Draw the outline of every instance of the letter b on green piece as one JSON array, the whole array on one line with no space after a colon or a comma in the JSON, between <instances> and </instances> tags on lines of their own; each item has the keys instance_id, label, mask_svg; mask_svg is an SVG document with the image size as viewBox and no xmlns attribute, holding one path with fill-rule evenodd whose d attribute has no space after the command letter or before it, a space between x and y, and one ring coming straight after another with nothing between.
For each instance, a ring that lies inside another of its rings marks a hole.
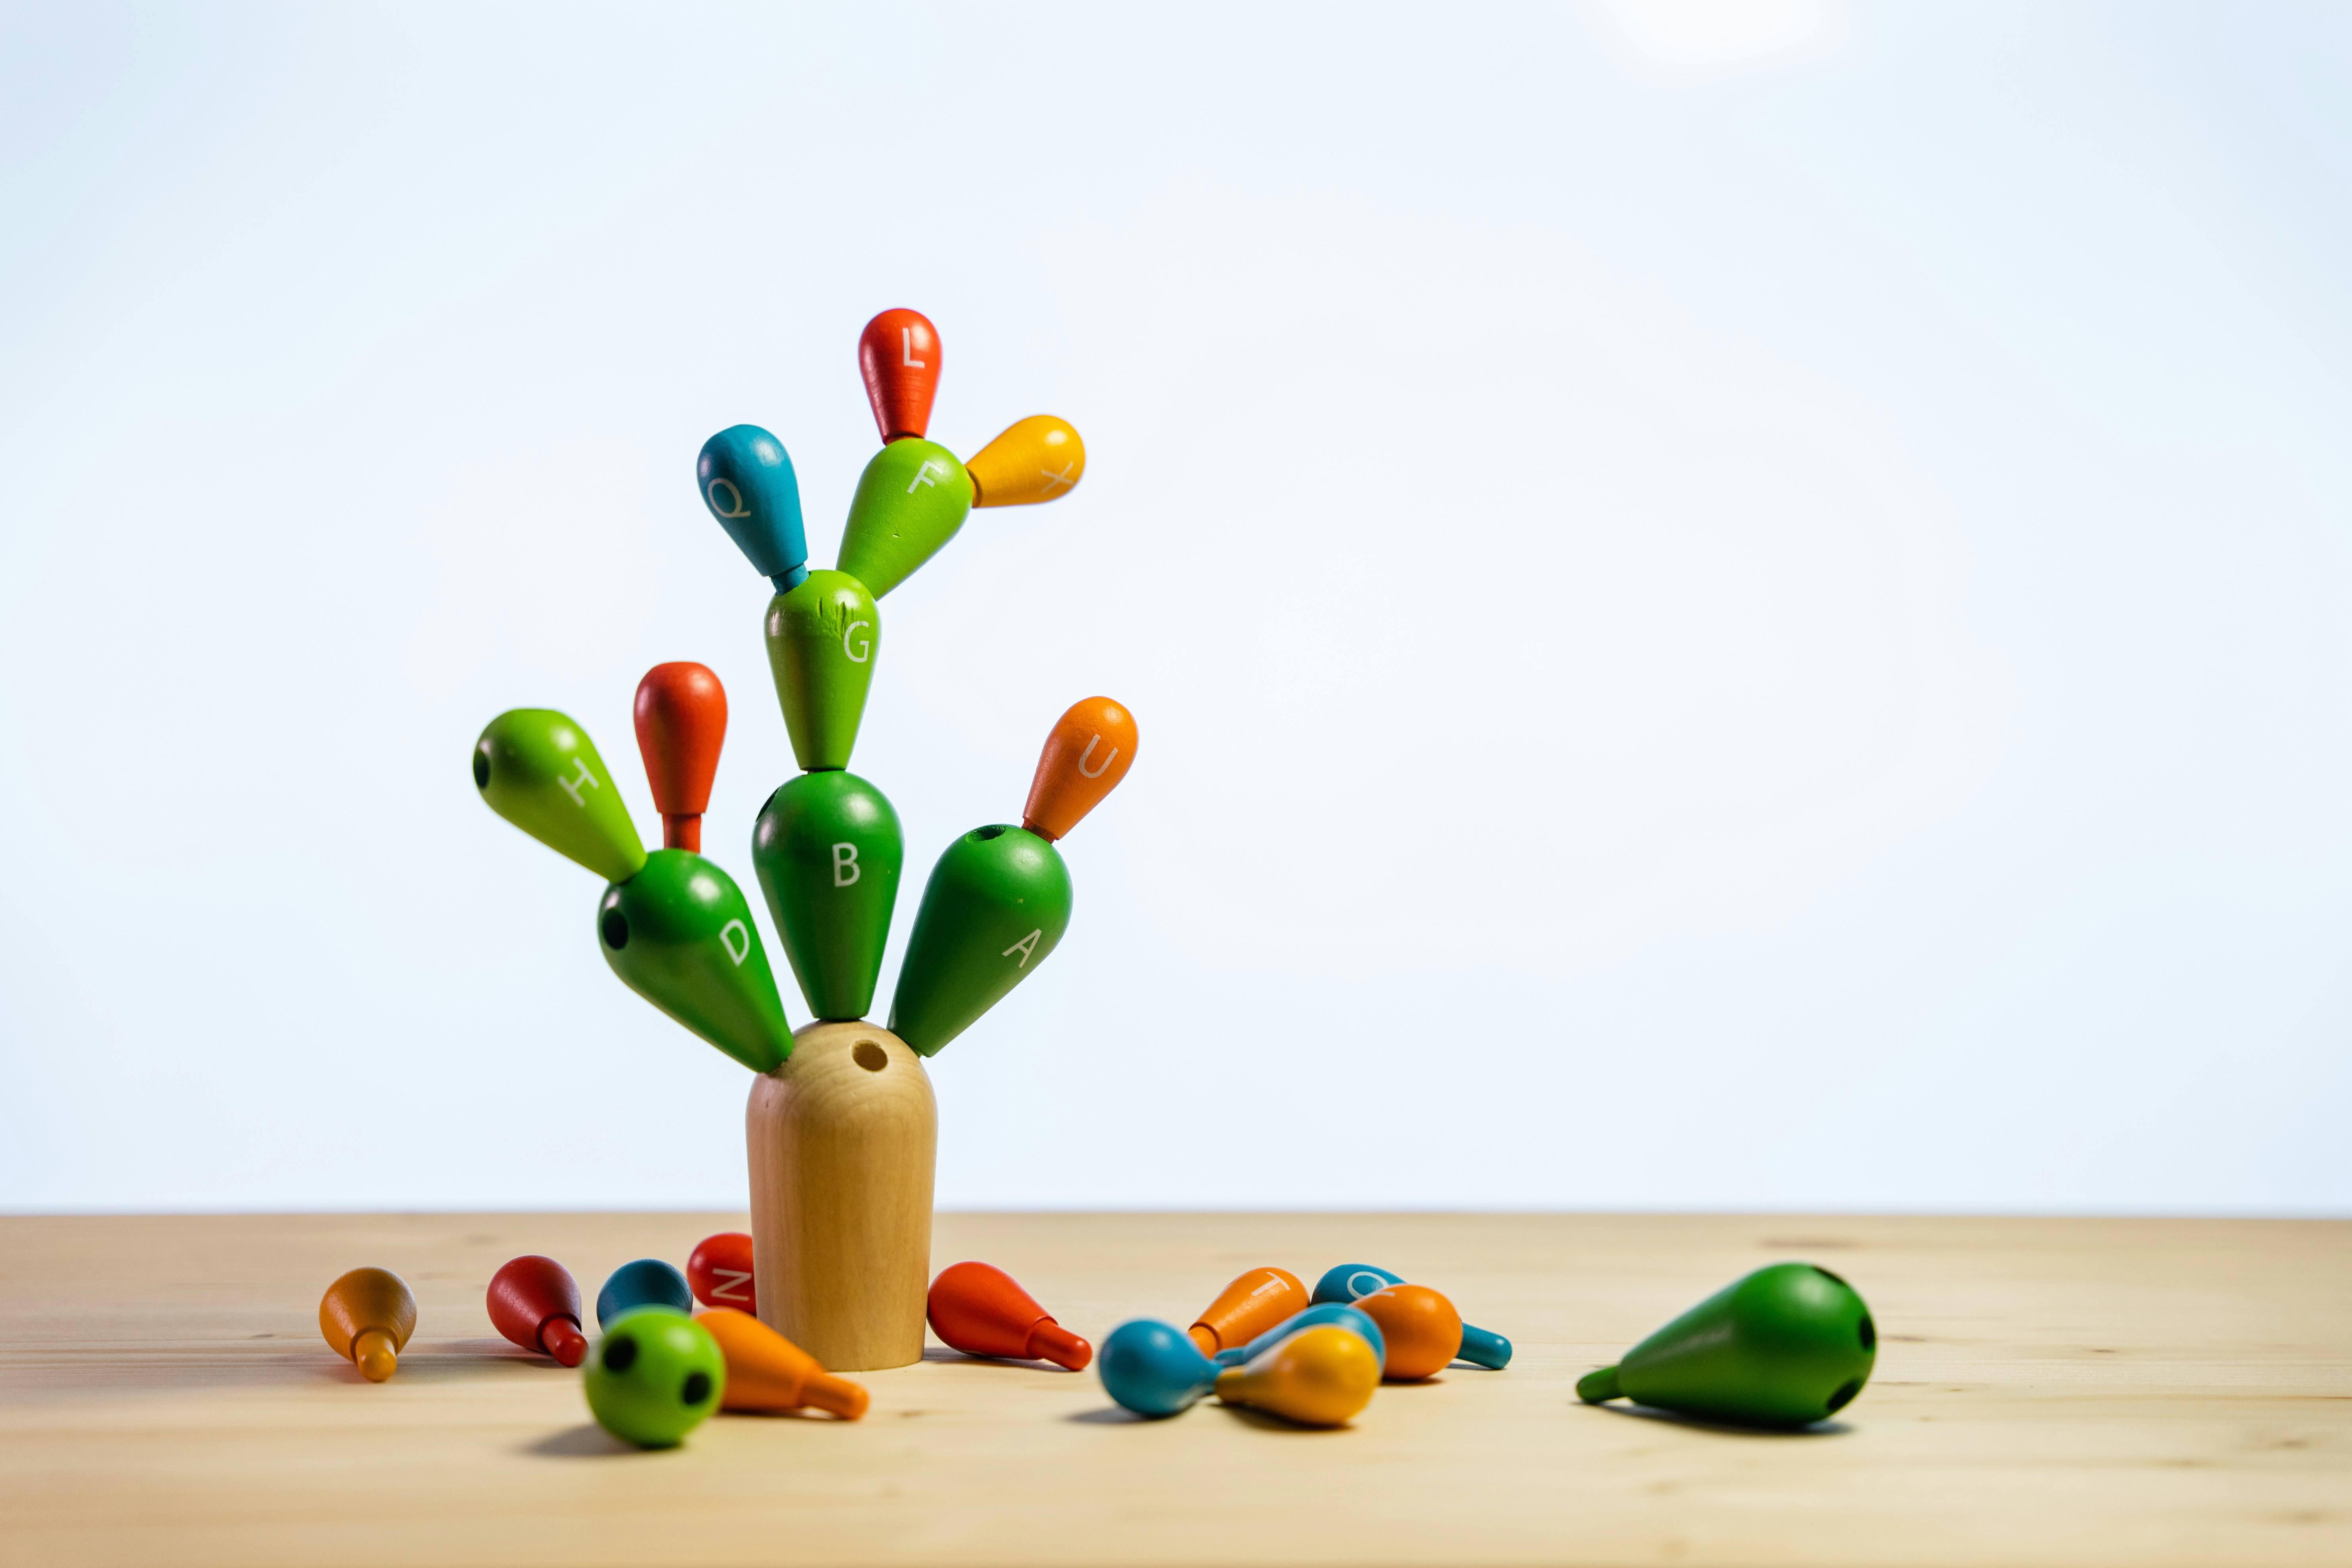
<instances>
[{"instance_id":1,"label":"letter b on green piece","mask_svg":"<svg viewBox=\"0 0 2352 1568\"><path fill-rule=\"evenodd\" d=\"M623 982L677 1022L754 1071L766 1073L782 1063L792 1048L791 1032L748 903L733 880L717 865L688 851L666 848L651 852L638 876L607 888L598 910L598 939L607 963Z\"/></svg>"},{"instance_id":2,"label":"letter b on green piece","mask_svg":"<svg viewBox=\"0 0 2352 1568\"><path fill-rule=\"evenodd\" d=\"M583 730L562 711L517 709L496 717L478 736L472 761L473 777L485 802L497 813L544 844L610 881L626 881L646 864L646 855L614 779Z\"/></svg>"},{"instance_id":3,"label":"letter b on green piece","mask_svg":"<svg viewBox=\"0 0 2352 1568\"><path fill-rule=\"evenodd\" d=\"M874 595L859 579L840 571L815 571L793 590L772 598L766 621L766 640L772 677L797 763L804 772L845 768L856 738L870 686L880 631Z\"/></svg>"},{"instance_id":4,"label":"letter b on green piece","mask_svg":"<svg viewBox=\"0 0 2352 1568\"><path fill-rule=\"evenodd\" d=\"M753 830L752 857L772 916L803 994L817 1020L861 1020L869 1011L885 952L903 862L903 839L896 811L877 789L853 773L832 771L806 773L774 791L760 814Z\"/></svg>"},{"instance_id":5,"label":"letter b on green piece","mask_svg":"<svg viewBox=\"0 0 2352 1568\"><path fill-rule=\"evenodd\" d=\"M1068 924L1074 894L1066 868L1052 844L1024 828L999 825L974 829L951 844L936 865L927 884L898 980L888 1027L917 1052L933 1056L1036 969L1058 942Z\"/></svg>"}]
</instances>

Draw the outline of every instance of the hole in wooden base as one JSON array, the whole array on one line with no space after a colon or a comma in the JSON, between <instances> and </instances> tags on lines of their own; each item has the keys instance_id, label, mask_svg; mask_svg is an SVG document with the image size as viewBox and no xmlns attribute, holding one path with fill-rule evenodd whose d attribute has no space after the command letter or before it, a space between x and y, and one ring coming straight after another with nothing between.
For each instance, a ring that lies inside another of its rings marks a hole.
<instances>
[{"instance_id":1,"label":"hole in wooden base","mask_svg":"<svg viewBox=\"0 0 2352 1568\"><path fill-rule=\"evenodd\" d=\"M888 1059L886 1052L876 1041L862 1038L853 1046L852 1057L857 1066L870 1072L879 1072L887 1066Z\"/></svg>"}]
</instances>

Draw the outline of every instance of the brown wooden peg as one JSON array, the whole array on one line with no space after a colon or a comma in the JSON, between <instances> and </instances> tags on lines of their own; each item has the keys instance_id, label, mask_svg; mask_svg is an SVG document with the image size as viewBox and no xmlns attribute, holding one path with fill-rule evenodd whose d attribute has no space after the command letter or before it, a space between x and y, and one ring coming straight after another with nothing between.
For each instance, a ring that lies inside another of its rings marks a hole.
<instances>
[{"instance_id":1,"label":"brown wooden peg","mask_svg":"<svg viewBox=\"0 0 2352 1568\"><path fill-rule=\"evenodd\" d=\"M634 713L635 733L656 808L664 817L664 847L699 853L701 816L707 808L727 725L727 702L722 685L711 670L698 662L681 661L658 664L643 678L635 692Z\"/></svg>"},{"instance_id":2,"label":"brown wooden peg","mask_svg":"<svg viewBox=\"0 0 2352 1568\"><path fill-rule=\"evenodd\" d=\"M1064 837L1120 782L1133 763L1138 743L1138 730L1132 715L1120 704L1105 697L1089 697L1071 706L1056 722L1045 745L1024 810L1022 826L1052 842Z\"/></svg>"},{"instance_id":3,"label":"brown wooden peg","mask_svg":"<svg viewBox=\"0 0 2352 1568\"><path fill-rule=\"evenodd\" d=\"M939 336L928 318L910 309L894 309L882 311L866 325L859 341L859 364L869 399L884 443L926 436L939 378L941 358Z\"/></svg>"}]
</instances>

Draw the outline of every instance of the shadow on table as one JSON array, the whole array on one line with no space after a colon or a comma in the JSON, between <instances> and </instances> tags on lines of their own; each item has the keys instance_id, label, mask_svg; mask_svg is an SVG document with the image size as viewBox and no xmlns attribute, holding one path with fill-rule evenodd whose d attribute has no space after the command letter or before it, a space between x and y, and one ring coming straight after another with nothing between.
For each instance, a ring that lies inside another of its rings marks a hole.
<instances>
[{"instance_id":1,"label":"shadow on table","mask_svg":"<svg viewBox=\"0 0 2352 1568\"><path fill-rule=\"evenodd\" d=\"M1578 1407L1598 1411L1617 1418L1652 1422L1699 1431L1742 1437L1771 1439L1800 1439L1843 1436L1855 1429L1842 1421L1829 1420L1801 1427L1775 1427L1744 1425L1645 1406L1613 1403L1585 1405L1579 1401Z\"/></svg>"},{"instance_id":2,"label":"shadow on table","mask_svg":"<svg viewBox=\"0 0 2352 1568\"><path fill-rule=\"evenodd\" d=\"M646 1451L613 1436L600 1426L592 1422L545 1436L522 1446L522 1451L541 1456L562 1458L606 1458L642 1454Z\"/></svg>"},{"instance_id":3,"label":"shadow on table","mask_svg":"<svg viewBox=\"0 0 2352 1568\"><path fill-rule=\"evenodd\" d=\"M926 1346L921 1358L924 1363L950 1363L985 1367L997 1367L1018 1371L1048 1372L1067 1375L1080 1375L1055 1363L1040 1359L1022 1359L977 1356L945 1347Z\"/></svg>"}]
</instances>

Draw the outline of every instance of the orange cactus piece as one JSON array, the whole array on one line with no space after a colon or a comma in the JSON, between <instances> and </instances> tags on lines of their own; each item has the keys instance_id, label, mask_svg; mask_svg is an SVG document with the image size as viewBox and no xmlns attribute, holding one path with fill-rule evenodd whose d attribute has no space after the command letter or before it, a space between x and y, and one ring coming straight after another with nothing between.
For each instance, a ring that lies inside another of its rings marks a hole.
<instances>
[{"instance_id":1,"label":"orange cactus piece","mask_svg":"<svg viewBox=\"0 0 2352 1568\"><path fill-rule=\"evenodd\" d=\"M1139 738L1132 713L1111 699L1092 696L1071 706L1056 722L1044 747L1024 809L1022 826L1051 842L1066 836L1123 779L1134 760Z\"/></svg>"},{"instance_id":2,"label":"orange cactus piece","mask_svg":"<svg viewBox=\"0 0 2352 1568\"><path fill-rule=\"evenodd\" d=\"M1357 1299L1353 1304L1373 1318L1387 1343L1384 1376L1391 1381L1413 1381L1429 1377L1448 1365L1460 1353L1463 1328L1461 1316L1447 1298L1429 1287L1401 1283Z\"/></svg>"},{"instance_id":3,"label":"orange cactus piece","mask_svg":"<svg viewBox=\"0 0 2352 1568\"><path fill-rule=\"evenodd\" d=\"M812 1355L757 1319L732 1308L718 1308L698 1314L694 1321L710 1333L725 1359L727 1373L721 1404L725 1410L766 1413L787 1412L813 1406L849 1420L860 1418L867 1407L869 1394L862 1385L826 1373Z\"/></svg>"},{"instance_id":4,"label":"orange cactus piece","mask_svg":"<svg viewBox=\"0 0 2352 1568\"><path fill-rule=\"evenodd\" d=\"M329 1287L319 1306L320 1324L323 1337L338 1353L353 1362L368 1381L381 1383L394 1374L399 1352L404 1349L415 1328L418 1310L414 1296L399 1276L379 1268L360 1268L341 1276Z\"/></svg>"},{"instance_id":5,"label":"orange cactus piece","mask_svg":"<svg viewBox=\"0 0 2352 1568\"><path fill-rule=\"evenodd\" d=\"M722 684L709 668L688 660L656 665L642 679L635 695L634 725L656 809L663 814L665 847L699 853L701 816L706 812L727 725L728 709Z\"/></svg>"},{"instance_id":6,"label":"orange cactus piece","mask_svg":"<svg viewBox=\"0 0 2352 1568\"><path fill-rule=\"evenodd\" d=\"M1219 1350L1246 1345L1262 1333L1303 1310L1309 1303L1309 1293L1296 1276L1282 1268L1267 1267L1250 1270L1231 1282L1187 1331L1204 1355L1213 1356Z\"/></svg>"}]
</instances>

